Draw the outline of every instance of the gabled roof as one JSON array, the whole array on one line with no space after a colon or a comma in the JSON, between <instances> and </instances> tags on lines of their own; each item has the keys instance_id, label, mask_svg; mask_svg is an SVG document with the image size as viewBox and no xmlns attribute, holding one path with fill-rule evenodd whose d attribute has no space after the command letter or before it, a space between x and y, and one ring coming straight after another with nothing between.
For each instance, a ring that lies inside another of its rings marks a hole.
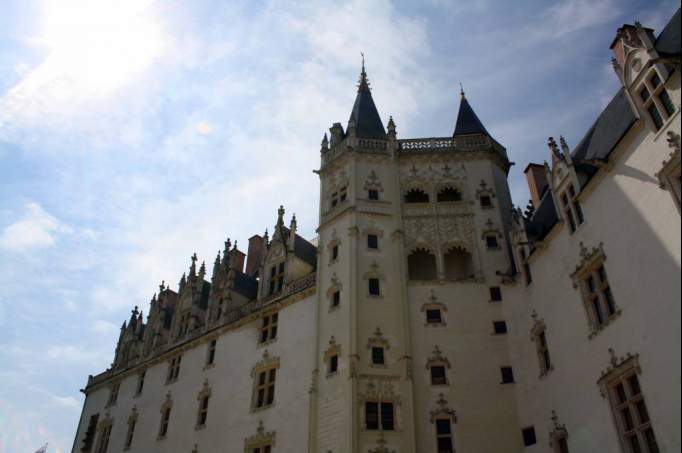
<instances>
[{"instance_id":1,"label":"gabled roof","mask_svg":"<svg viewBox=\"0 0 682 453\"><path fill-rule=\"evenodd\" d=\"M258 280L255 278L244 273L239 271L235 271L234 287L233 289L240 294L246 297L250 300L256 299L258 287Z\"/></svg>"},{"instance_id":2,"label":"gabled roof","mask_svg":"<svg viewBox=\"0 0 682 453\"><path fill-rule=\"evenodd\" d=\"M294 255L309 264L314 268L316 268L317 260L317 247L302 237L296 234L294 242ZM286 243L292 231L286 227L282 227L283 235L283 241Z\"/></svg>"},{"instance_id":3,"label":"gabled roof","mask_svg":"<svg viewBox=\"0 0 682 453\"><path fill-rule=\"evenodd\" d=\"M372 97L363 63L363 65L356 97L349 120L349 127L351 122L355 123L357 137L375 139L386 139L386 132Z\"/></svg>"},{"instance_id":4,"label":"gabled roof","mask_svg":"<svg viewBox=\"0 0 682 453\"><path fill-rule=\"evenodd\" d=\"M481 134L489 136L490 135L471 107L463 93L462 93L460 105L453 136L472 134Z\"/></svg>"},{"instance_id":5,"label":"gabled roof","mask_svg":"<svg viewBox=\"0 0 682 453\"><path fill-rule=\"evenodd\" d=\"M574 161L579 161L606 160L621 139L634 123L636 119L625 93L625 89L621 88L607 106L601 113L595 122L571 154Z\"/></svg>"},{"instance_id":6,"label":"gabled roof","mask_svg":"<svg viewBox=\"0 0 682 453\"><path fill-rule=\"evenodd\" d=\"M680 55L681 49L681 11L679 7L677 11L673 16L669 22L659 35L654 46L661 56L665 56Z\"/></svg>"}]
</instances>

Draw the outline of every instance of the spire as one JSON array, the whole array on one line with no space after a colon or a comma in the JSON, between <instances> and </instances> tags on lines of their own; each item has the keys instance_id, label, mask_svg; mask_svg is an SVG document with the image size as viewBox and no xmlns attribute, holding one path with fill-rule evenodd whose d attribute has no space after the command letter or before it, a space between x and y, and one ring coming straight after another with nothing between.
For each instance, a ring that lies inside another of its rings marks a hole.
<instances>
[{"instance_id":1,"label":"spire","mask_svg":"<svg viewBox=\"0 0 682 453\"><path fill-rule=\"evenodd\" d=\"M459 110L456 123L455 130L453 136L473 134L481 134L489 136L490 135L471 107L464 93L463 88L460 83L460 93L461 97Z\"/></svg>"},{"instance_id":2,"label":"spire","mask_svg":"<svg viewBox=\"0 0 682 453\"><path fill-rule=\"evenodd\" d=\"M349 120L349 129L351 124L355 126L356 136L360 138L381 139L386 139L386 132L372 97L367 76L365 69L364 54L362 54L362 67L359 81L357 94Z\"/></svg>"},{"instance_id":3,"label":"spire","mask_svg":"<svg viewBox=\"0 0 682 453\"><path fill-rule=\"evenodd\" d=\"M284 224L284 220L283 220L285 212L283 205L280 205L279 209L278 210L278 215L277 226L283 226Z\"/></svg>"}]
</instances>

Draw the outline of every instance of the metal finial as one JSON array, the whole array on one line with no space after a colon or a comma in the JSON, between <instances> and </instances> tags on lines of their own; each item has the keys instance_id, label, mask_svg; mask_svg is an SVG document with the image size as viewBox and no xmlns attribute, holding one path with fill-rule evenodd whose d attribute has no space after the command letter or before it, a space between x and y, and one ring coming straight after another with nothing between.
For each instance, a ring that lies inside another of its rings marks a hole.
<instances>
[{"instance_id":1,"label":"metal finial","mask_svg":"<svg viewBox=\"0 0 682 453\"><path fill-rule=\"evenodd\" d=\"M460 87L460 94L463 99L465 97L465 93L464 92L462 83L461 82L459 83Z\"/></svg>"},{"instance_id":2,"label":"metal finial","mask_svg":"<svg viewBox=\"0 0 682 453\"><path fill-rule=\"evenodd\" d=\"M365 73L365 57L363 52L359 52L361 53L362 61L362 73Z\"/></svg>"}]
</instances>

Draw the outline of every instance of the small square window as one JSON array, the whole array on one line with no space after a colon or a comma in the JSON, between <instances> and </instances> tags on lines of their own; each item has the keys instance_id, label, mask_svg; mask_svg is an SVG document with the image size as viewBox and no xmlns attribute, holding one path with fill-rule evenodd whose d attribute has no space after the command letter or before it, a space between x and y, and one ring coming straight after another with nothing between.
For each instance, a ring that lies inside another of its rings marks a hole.
<instances>
[{"instance_id":1,"label":"small square window","mask_svg":"<svg viewBox=\"0 0 682 453\"><path fill-rule=\"evenodd\" d=\"M653 75L650 79L650 82L653 87L656 88L660 85L661 81L661 80L656 72L655 71Z\"/></svg>"},{"instance_id":2,"label":"small square window","mask_svg":"<svg viewBox=\"0 0 682 453\"><path fill-rule=\"evenodd\" d=\"M492 202L491 197L486 195L482 195L480 198L480 206L483 208L487 208L492 207Z\"/></svg>"},{"instance_id":3,"label":"small square window","mask_svg":"<svg viewBox=\"0 0 682 453\"><path fill-rule=\"evenodd\" d=\"M369 234L367 237L367 247L370 249L378 249L378 236L374 234Z\"/></svg>"},{"instance_id":4,"label":"small square window","mask_svg":"<svg viewBox=\"0 0 682 453\"><path fill-rule=\"evenodd\" d=\"M380 294L380 286L379 279L377 278L369 278L368 280L368 284L369 294L372 296L379 296Z\"/></svg>"},{"instance_id":5,"label":"small square window","mask_svg":"<svg viewBox=\"0 0 682 453\"><path fill-rule=\"evenodd\" d=\"M428 324L441 324L442 322L442 314L440 309L427 309L426 312L426 319Z\"/></svg>"},{"instance_id":6,"label":"small square window","mask_svg":"<svg viewBox=\"0 0 682 453\"><path fill-rule=\"evenodd\" d=\"M494 302L497 302L502 301L502 297L501 288L499 287L490 287L490 300Z\"/></svg>"},{"instance_id":7,"label":"small square window","mask_svg":"<svg viewBox=\"0 0 682 453\"><path fill-rule=\"evenodd\" d=\"M534 445L537 443L535 430L534 427L529 427L522 430L522 434L523 438L524 446L529 446Z\"/></svg>"},{"instance_id":8,"label":"small square window","mask_svg":"<svg viewBox=\"0 0 682 453\"><path fill-rule=\"evenodd\" d=\"M640 97L644 103L645 102L648 101L650 97L650 93L648 89L646 87L642 87L642 88L639 93Z\"/></svg>"},{"instance_id":9,"label":"small square window","mask_svg":"<svg viewBox=\"0 0 682 453\"><path fill-rule=\"evenodd\" d=\"M492 235L487 235L486 238L486 244L488 249L495 249L499 248L499 244L496 236Z\"/></svg>"},{"instance_id":10,"label":"small square window","mask_svg":"<svg viewBox=\"0 0 682 453\"><path fill-rule=\"evenodd\" d=\"M384 350L382 347L372 347L371 351L372 355L372 364L377 365L384 365L385 363Z\"/></svg>"},{"instance_id":11,"label":"small square window","mask_svg":"<svg viewBox=\"0 0 682 453\"><path fill-rule=\"evenodd\" d=\"M511 367L501 367L502 383L505 384L514 383L514 380L513 371Z\"/></svg>"},{"instance_id":12,"label":"small square window","mask_svg":"<svg viewBox=\"0 0 682 453\"><path fill-rule=\"evenodd\" d=\"M505 321L496 321L494 322L493 323L494 329L494 333L497 334L506 334L507 332L507 326Z\"/></svg>"},{"instance_id":13,"label":"small square window","mask_svg":"<svg viewBox=\"0 0 682 453\"><path fill-rule=\"evenodd\" d=\"M368 199L371 200L379 200L379 191L375 189L369 189L368 192Z\"/></svg>"}]
</instances>

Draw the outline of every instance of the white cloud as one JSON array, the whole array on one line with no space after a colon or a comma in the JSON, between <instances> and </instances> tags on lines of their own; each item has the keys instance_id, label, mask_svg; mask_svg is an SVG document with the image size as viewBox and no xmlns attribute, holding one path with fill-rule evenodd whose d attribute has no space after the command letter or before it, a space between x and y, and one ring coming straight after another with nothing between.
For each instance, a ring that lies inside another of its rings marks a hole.
<instances>
[{"instance_id":1,"label":"white cloud","mask_svg":"<svg viewBox=\"0 0 682 453\"><path fill-rule=\"evenodd\" d=\"M105 334L109 334L116 333L119 329L119 327L112 323L104 320L95 320L90 327L93 332L98 333Z\"/></svg>"},{"instance_id":2,"label":"white cloud","mask_svg":"<svg viewBox=\"0 0 682 453\"><path fill-rule=\"evenodd\" d=\"M47 350L47 357L50 359L66 363L87 363L96 359L99 359L99 354L95 351L72 345L67 344L65 345L56 345L50 346Z\"/></svg>"},{"instance_id":3,"label":"white cloud","mask_svg":"<svg viewBox=\"0 0 682 453\"><path fill-rule=\"evenodd\" d=\"M50 247L54 245L56 240L56 235L60 232L70 232L70 228L62 224L54 217L49 214L37 203L30 202L25 205L23 216L18 220L4 228L0 234L0 247L15 252L23 252L29 250Z\"/></svg>"}]
</instances>

